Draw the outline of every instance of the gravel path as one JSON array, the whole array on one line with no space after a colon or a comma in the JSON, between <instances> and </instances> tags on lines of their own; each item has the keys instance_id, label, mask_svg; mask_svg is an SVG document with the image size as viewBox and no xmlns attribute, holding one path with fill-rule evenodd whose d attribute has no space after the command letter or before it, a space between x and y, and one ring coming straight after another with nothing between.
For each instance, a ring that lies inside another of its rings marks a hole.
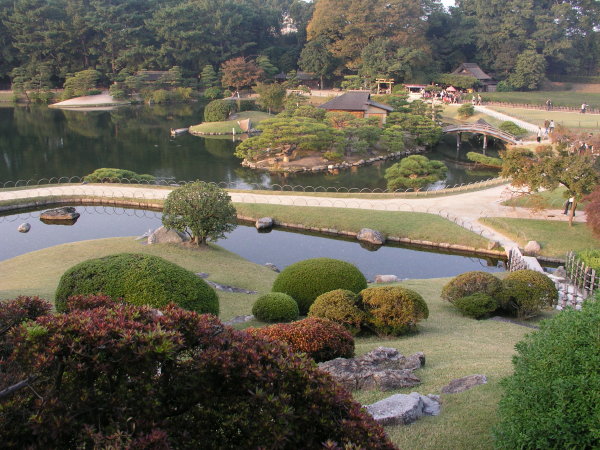
<instances>
[{"instance_id":1,"label":"gravel path","mask_svg":"<svg viewBox=\"0 0 600 450\"><path fill-rule=\"evenodd\" d=\"M503 121L511 121L513 122L522 128L527 130L533 133L537 133L538 129L538 126L528 122L524 121L503 113L498 112L484 106L477 105L474 110L496 118Z\"/></svg>"}]
</instances>

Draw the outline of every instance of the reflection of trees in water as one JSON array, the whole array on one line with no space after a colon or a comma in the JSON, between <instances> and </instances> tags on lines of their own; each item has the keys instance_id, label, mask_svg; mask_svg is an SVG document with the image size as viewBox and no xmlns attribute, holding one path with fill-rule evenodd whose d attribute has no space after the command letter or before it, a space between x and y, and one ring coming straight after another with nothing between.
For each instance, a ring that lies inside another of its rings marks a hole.
<instances>
[{"instance_id":1,"label":"reflection of trees in water","mask_svg":"<svg viewBox=\"0 0 600 450\"><path fill-rule=\"evenodd\" d=\"M230 140L204 138L204 145L207 152L214 156L218 158L224 158L231 159L235 148L232 141Z\"/></svg>"},{"instance_id":2,"label":"reflection of trees in water","mask_svg":"<svg viewBox=\"0 0 600 450\"><path fill-rule=\"evenodd\" d=\"M109 124L109 119L107 115L101 112L79 111L61 110L66 120L67 126L70 130L84 137L93 139L101 137Z\"/></svg>"}]
</instances>

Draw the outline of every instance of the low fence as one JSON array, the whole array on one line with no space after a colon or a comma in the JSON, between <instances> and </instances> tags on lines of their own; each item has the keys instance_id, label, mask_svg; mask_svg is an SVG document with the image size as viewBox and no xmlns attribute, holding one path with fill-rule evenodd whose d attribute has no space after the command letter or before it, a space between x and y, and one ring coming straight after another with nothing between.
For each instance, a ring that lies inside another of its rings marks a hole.
<instances>
[{"instance_id":1,"label":"low fence","mask_svg":"<svg viewBox=\"0 0 600 450\"><path fill-rule=\"evenodd\" d=\"M587 298L593 295L600 287L600 275L592 268L587 265L573 252L569 252L566 259L565 266L565 270L572 285L576 286L581 292L583 297Z\"/></svg>"},{"instance_id":2,"label":"low fence","mask_svg":"<svg viewBox=\"0 0 600 450\"><path fill-rule=\"evenodd\" d=\"M561 106L557 106L553 105L551 109L548 109L545 105L535 104L528 104L507 102L491 101L482 101L481 106L502 106L514 108L537 110L552 111L573 112L580 113L580 108L575 107ZM586 107L586 114L600 114L600 108L596 108ZM468 101L463 101L463 103L468 103Z\"/></svg>"}]
</instances>

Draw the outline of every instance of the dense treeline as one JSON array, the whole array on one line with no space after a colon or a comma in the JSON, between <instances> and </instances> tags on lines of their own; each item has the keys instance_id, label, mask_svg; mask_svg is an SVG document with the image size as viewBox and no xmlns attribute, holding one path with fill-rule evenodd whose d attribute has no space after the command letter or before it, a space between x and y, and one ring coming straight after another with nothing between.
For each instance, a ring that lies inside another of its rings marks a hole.
<instances>
[{"instance_id":1,"label":"dense treeline","mask_svg":"<svg viewBox=\"0 0 600 450\"><path fill-rule=\"evenodd\" d=\"M98 69L105 85L121 72L132 73L141 69L166 70L174 66L180 66L184 77L195 79L208 64L218 70L222 63L236 57L255 59L261 55L277 71L306 70L330 81L349 74L359 74L364 80L384 75L400 81L431 81L437 74L449 72L462 62L477 62L484 69L517 89L535 89L544 75L598 75L600 54L600 2L593 0L457 0L457 6L446 9L436 0L256 0L0 0L0 80L7 82L14 76L14 69L33 78L42 70L50 73L53 85L61 86L68 74L88 69ZM290 23L297 32L284 32Z\"/></svg>"}]
</instances>

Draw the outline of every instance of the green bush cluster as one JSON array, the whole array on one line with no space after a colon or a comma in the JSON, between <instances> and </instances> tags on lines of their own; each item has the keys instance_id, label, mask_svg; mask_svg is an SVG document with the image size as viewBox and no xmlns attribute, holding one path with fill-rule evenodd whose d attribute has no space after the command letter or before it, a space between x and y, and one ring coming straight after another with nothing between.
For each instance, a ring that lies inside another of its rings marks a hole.
<instances>
[{"instance_id":1,"label":"green bush cluster","mask_svg":"<svg viewBox=\"0 0 600 450\"><path fill-rule=\"evenodd\" d=\"M474 106L470 103L465 103L459 107L457 112L458 112L459 117L463 118L467 118L472 116L475 114L475 110Z\"/></svg>"},{"instance_id":2,"label":"green bush cluster","mask_svg":"<svg viewBox=\"0 0 600 450\"><path fill-rule=\"evenodd\" d=\"M353 334L373 332L379 335L399 335L414 331L419 321L428 317L429 313L427 305L422 297L416 291L396 286L366 288L358 294L344 290L335 290L319 296L309 309L309 317L319 317L331 320L342 325Z\"/></svg>"},{"instance_id":3,"label":"green bush cluster","mask_svg":"<svg viewBox=\"0 0 600 450\"><path fill-rule=\"evenodd\" d=\"M499 299L501 308L511 314L521 318L529 318L537 315L543 309L552 307L558 301L558 292L554 284L550 278L544 274L533 270L520 270L509 273L502 282L502 292Z\"/></svg>"},{"instance_id":4,"label":"green bush cluster","mask_svg":"<svg viewBox=\"0 0 600 450\"><path fill-rule=\"evenodd\" d=\"M499 125L499 129L515 136L519 137L524 135L527 134L527 130L524 129L518 126L518 125L511 121L504 121Z\"/></svg>"},{"instance_id":5,"label":"green bush cluster","mask_svg":"<svg viewBox=\"0 0 600 450\"><path fill-rule=\"evenodd\" d=\"M498 309L498 301L485 293L476 293L471 295L460 298L454 301L454 306L464 315L475 319L479 319L487 316Z\"/></svg>"},{"instance_id":6,"label":"green bush cluster","mask_svg":"<svg viewBox=\"0 0 600 450\"><path fill-rule=\"evenodd\" d=\"M259 320L266 322L289 322L297 319L299 315L298 305L293 298L286 294L273 292L261 296L257 299L252 308L252 314Z\"/></svg>"},{"instance_id":7,"label":"green bush cluster","mask_svg":"<svg viewBox=\"0 0 600 450\"><path fill-rule=\"evenodd\" d=\"M282 292L291 296L298 304L300 314L304 315L318 296L336 289L345 289L356 293L367 287L367 281L363 274L353 265L344 261L327 258L314 258L294 263L283 270L276 279L272 288L272 292Z\"/></svg>"},{"instance_id":8,"label":"green bush cluster","mask_svg":"<svg viewBox=\"0 0 600 450\"><path fill-rule=\"evenodd\" d=\"M566 309L552 319L541 322L540 330L528 335L525 339L516 345L517 355L513 358L514 374L503 381L504 393L499 405L500 424L495 428L496 447L504 449L585 449L600 448L600 300L587 300L581 311Z\"/></svg>"},{"instance_id":9,"label":"green bush cluster","mask_svg":"<svg viewBox=\"0 0 600 450\"><path fill-rule=\"evenodd\" d=\"M442 288L441 298L452 303L461 298L479 293L486 294L493 298L498 298L502 289L502 282L492 274L480 271L472 271L461 274L454 278Z\"/></svg>"},{"instance_id":10,"label":"green bush cluster","mask_svg":"<svg viewBox=\"0 0 600 450\"><path fill-rule=\"evenodd\" d=\"M577 252L577 257L582 260L585 264L596 271L600 271L600 250L596 249L588 249L581 251Z\"/></svg>"},{"instance_id":11,"label":"green bush cluster","mask_svg":"<svg viewBox=\"0 0 600 450\"><path fill-rule=\"evenodd\" d=\"M219 309L218 297L214 289L192 272L156 256L124 253L88 260L74 266L66 271L61 278L55 296L55 302L57 311L65 311L67 299L72 296L102 293L113 298L120 298L129 303L136 305L148 305L160 309L173 302L182 308L201 313L209 313L218 315Z\"/></svg>"},{"instance_id":12,"label":"green bush cluster","mask_svg":"<svg viewBox=\"0 0 600 450\"><path fill-rule=\"evenodd\" d=\"M135 172L129 170L113 168L100 168L83 178L85 182L92 183L104 183L137 182L155 182L155 177L148 174L138 174Z\"/></svg>"},{"instance_id":13,"label":"green bush cluster","mask_svg":"<svg viewBox=\"0 0 600 450\"><path fill-rule=\"evenodd\" d=\"M492 157L475 152L468 152L466 155L469 160L477 163L483 165L496 168L502 168L502 160L499 158Z\"/></svg>"},{"instance_id":14,"label":"green bush cluster","mask_svg":"<svg viewBox=\"0 0 600 450\"><path fill-rule=\"evenodd\" d=\"M207 104L204 110L204 118L205 122L216 122L223 121L227 120L229 116L234 110L235 106L233 101L227 100L214 100Z\"/></svg>"}]
</instances>

